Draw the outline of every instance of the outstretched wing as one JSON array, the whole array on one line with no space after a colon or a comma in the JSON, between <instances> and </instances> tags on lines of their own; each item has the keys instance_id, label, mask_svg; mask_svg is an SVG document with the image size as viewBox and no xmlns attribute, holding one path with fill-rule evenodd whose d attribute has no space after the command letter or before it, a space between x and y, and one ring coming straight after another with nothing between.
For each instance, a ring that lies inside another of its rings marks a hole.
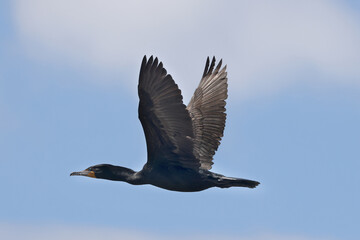
<instances>
[{"instance_id":1,"label":"outstretched wing","mask_svg":"<svg viewBox=\"0 0 360 240\"><path fill-rule=\"evenodd\" d=\"M139 79L138 92L140 100L138 112L141 123L143 127L146 139L148 155L148 160L147 165L153 166L156 165L174 165L189 168L199 168L200 164L193 154L193 137L194 137L191 118L182 100L181 92L170 75L166 71L163 67L162 62L158 63L158 59L152 57L147 61L146 56L144 56L141 67Z\"/></svg>"},{"instance_id":2,"label":"outstretched wing","mask_svg":"<svg viewBox=\"0 0 360 240\"><path fill-rule=\"evenodd\" d=\"M209 170L213 163L213 156L218 148L223 134L226 118L225 108L227 95L227 77L226 66L221 69L222 59L214 70L216 60L214 56L210 64L209 58L208 57L202 79L187 107L188 110L192 119L195 138L194 143L194 152L197 158L200 160L201 168Z\"/></svg>"}]
</instances>

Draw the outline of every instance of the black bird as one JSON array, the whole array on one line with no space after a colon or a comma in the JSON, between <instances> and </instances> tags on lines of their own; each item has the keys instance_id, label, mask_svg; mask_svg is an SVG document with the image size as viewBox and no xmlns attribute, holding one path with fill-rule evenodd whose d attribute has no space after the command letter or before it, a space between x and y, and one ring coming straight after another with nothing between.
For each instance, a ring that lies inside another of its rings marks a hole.
<instances>
[{"instance_id":1,"label":"black bird","mask_svg":"<svg viewBox=\"0 0 360 240\"><path fill-rule=\"evenodd\" d=\"M140 99L138 111L138 116L142 124L146 139L147 149L147 162L141 171L137 172L127 168L105 164L92 166L81 172L73 172L70 176L77 175L126 182L134 185L149 184L169 190L184 192L190 192L201 191L213 187L227 188L232 186L255 188L260 182L245 179L228 177L209 171L213 163L213 156L218 148L223 134L226 118L225 108L227 95L227 77L226 66L221 69L222 59L215 68L215 56L211 61L207 58L203 76L188 106L183 105L181 92L170 75L163 66L162 62L159 63L157 58L150 57L148 61L145 55L141 65L138 88L138 94Z\"/></svg>"}]
</instances>

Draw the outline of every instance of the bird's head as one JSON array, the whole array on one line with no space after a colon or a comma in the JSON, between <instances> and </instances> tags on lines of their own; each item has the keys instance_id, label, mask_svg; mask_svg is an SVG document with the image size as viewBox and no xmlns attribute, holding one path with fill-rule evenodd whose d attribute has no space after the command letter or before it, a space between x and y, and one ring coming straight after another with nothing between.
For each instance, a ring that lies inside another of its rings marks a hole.
<instances>
[{"instance_id":1,"label":"bird's head","mask_svg":"<svg viewBox=\"0 0 360 240\"><path fill-rule=\"evenodd\" d=\"M111 166L113 165L105 164L98 164L100 165L96 165L89 167L86 169L82 171L77 172L73 172L69 175L72 176L85 176L95 178L108 178L111 174Z\"/></svg>"}]
</instances>

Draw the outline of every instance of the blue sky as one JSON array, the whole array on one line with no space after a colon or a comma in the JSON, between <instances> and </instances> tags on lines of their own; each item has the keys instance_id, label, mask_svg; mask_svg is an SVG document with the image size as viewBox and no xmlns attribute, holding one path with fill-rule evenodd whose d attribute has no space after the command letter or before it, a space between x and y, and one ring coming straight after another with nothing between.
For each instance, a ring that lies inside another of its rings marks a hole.
<instances>
[{"instance_id":1,"label":"blue sky","mask_svg":"<svg viewBox=\"0 0 360 240\"><path fill-rule=\"evenodd\" d=\"M8 239L96 239L100 238L159 239L190 237L200 239L285 239L296 240L331 239L359 239L360 193L359 187L360 149L360 5L355 1L272 1L242 2L230 1L222 5L215 1L177 2L170 4L165 1L139 2L96 1L24 1L0 2L0 154L1 172L0 233ZM197 193L180 193L167 191L150 186L132 186L124 183L69 176L70 172L80 170L97 163L109 163L139 170L146 161L146 147L141 125L137 118L137 79L142 55L157 55L183 91L186 103L200 80L206 57L214 55L228 65L229 86L228 115L224 138L216 155L213 171L228 175L258 180L262 183L257 189L211 189Z\"/></svg>"}]
</instances>

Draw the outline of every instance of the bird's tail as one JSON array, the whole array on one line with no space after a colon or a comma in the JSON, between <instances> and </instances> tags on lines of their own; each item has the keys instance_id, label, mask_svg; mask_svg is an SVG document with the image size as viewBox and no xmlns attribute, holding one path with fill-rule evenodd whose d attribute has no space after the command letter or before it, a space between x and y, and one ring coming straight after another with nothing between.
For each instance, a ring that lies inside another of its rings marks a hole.
<instances>
[{"instance_id":1,"label":"bird's tail","mask_svg":"<svg viewBox=\"0 0 360 240\"><path fill-rule=\"evenodd\" d=\"M251 180L239 178L226 177L224 176L220 178L219 177L217 186L221 188L238 187L243 187L254 188L261 183Z\"/></svg>"}]
</instances>

